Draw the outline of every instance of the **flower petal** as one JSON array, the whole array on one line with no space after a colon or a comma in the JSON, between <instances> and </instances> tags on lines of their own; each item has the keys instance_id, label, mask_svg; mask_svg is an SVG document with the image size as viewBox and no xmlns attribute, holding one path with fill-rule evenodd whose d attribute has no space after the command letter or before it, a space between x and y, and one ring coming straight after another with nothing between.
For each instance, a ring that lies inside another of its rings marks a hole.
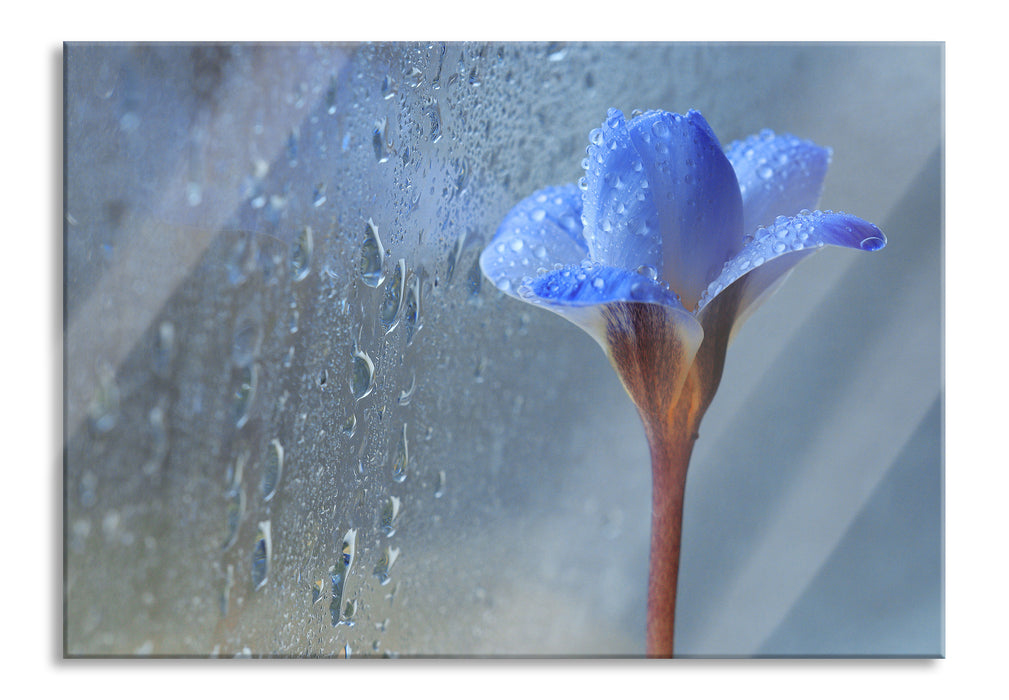
<instances>
[{"instance_id":1,"label":"flower petal","mask_svg":"<svg viewBox=\"0 0 1009 700\"><path fill-rule=\"evenodd\" d=\"M480 264L483 272L501 291L518 298L517 291L526 277L534 277L557 264L577 264L587 257L588 251L582 232L581 213L581 191L573 185L544 188L518 203L505 217L491 242L480 255Z\"/></svg>"},{"instance_id":2,"label":"flower petal","mask_svg":"<svg viewBox=\"0 0 1009 700\"><path fill-rule=\"evenodd\" d=\"M646 304L660 306L668 310L667 315L675 318L679 324L686 324L696 332L698 346L700 342L700 325L683 306L676 295L662 283L647 276L628 270L606 266L596 263L583 262L558 268L529 281L518 289L519 298L551 310L584 329L608 351L610 346L607 336L607 321L604 307L620 304Z\"/></svg>"},{"instance_id":3,"label":"flower petal","mask_svg":"<svg viewBox=\"0 0 1009 700\"><path fill-rule=\"evenodd\" d=\"M742 195L744 215L743 230L748 232L769 224L779 215L794 216L804 209L813 209L819 200L831 155L830 149L821 147L810 141L803 140L791 135L776 135L768 129L744 140L732 143L725 152L734 169Z\"/></svg>"},{"instance_id":4,"label":"flower petal","mask_svg":"<svg viewBox=\"0 0 1009 700\"><path fill-rule=\"evenodd\" d=\"M686 116L656 111L647 112L628 122L627 127L632 142L641 158L662 236L662 278L676 290L687 307L693 308L711 279L717 276L724 262L734 256L742 246L743 221L742 202L735 172L723 153L718 140L700 113L692 110Z\"/></svg>"},{"instance_id":5,"label":"flower petal","mask_svg":"<svg viewBox=\"0 0 1009 700\"><path fill-rule=\"evenodd\" d=\"M746 245L740 253L727 263L721 274L709 285L699 304L698 313L714 298L725 289L745 275L744 286L736 313L735 328L762 302L792 268L806 255L826 245L831 245L871 251L878 250L886 245L885 235L874 225L859 218L839 212L805 211L794 217L779 216L771 226L759 229L751 242Z\"/></svg>"},{"instance_id":6,"label":"flower petal","mask_svg":"<svg viewBox=\"0 0 1009 700\"><path fill-rule=\"evenodd\" d=\"M540 302L553 305L581 307L619 301L657 303L683 309L678 297L663 284L645 275L624 269L586 262L580 264L564 266L537 277L519 291L523 295L527 290Z\"/></svg>"},{"instance_id":7,"label":"flower petal","mask_svg":"<svg viewBox=\"0 0 1009 700\"><path fill-rule=\"evenodd\" d=\"M582 163L587 173L581 182L585 190L583 218L586 240L592 259L608 266L633 270L643 266L662 270L662 246L661 231L658 225L658 213L652 200L652 191L640 156L631 140L623 114L619 110L610 109L606 120L599 129L594 129L589 135L590 143L586 150L587 156Z\"/></svg>"},{"instance_id":8,"label":"flower petal","mask_svg":"<svg viewBox=\"0 0 1009 700\"><path fill-rule=\"evenodd\" d=\"M553 311L584 329L603 347L642 414L650 420L662 417L675 403L704 335L699 321L679 303L679 299L662 283L632 271L587 262L559 268L537 278L518 291L523 298Z\"/></svg>"}]
</instances>

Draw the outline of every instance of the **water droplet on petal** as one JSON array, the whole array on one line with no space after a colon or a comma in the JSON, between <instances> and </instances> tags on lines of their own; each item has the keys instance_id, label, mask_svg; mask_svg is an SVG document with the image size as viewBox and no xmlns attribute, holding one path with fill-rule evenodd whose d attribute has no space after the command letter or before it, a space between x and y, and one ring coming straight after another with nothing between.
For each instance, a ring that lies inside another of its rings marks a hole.
<instances>
[{"instance_id":1,"label":"water droplet on petal","mask_svg":"<svg viewBox=\"0 0 1009 700\"><path fill-rule=\"evenodd\" d=\"M861 240L860 246L863 250L870 251L875 251L881 249L885 244L884 239L876 236L871 236Z\"/></svg>"},{"instance_id":2,"label":"water droplet on petal","mask_svg":"<svg viewBox=\"0 0 1009 700\"><path fill-rule=\"evenodd\" d=\"M658 273L655 267L651 265L646 264L639 266L636 270L637 273L648 278L649 279L654 281L658 279Z\"/></svg>"}]
</instances>

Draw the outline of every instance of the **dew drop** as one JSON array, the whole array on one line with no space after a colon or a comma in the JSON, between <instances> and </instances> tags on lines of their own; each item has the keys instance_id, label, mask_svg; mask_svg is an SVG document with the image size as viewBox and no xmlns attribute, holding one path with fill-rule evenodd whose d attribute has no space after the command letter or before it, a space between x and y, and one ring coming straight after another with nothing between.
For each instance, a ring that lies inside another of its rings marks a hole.
<instances>
[{"instance_id":1,"label":"dew drop","mask_svg":"<svg viewBox=\"0 0 1009 700\"><path fill-rule=\"evenodd\" d=\"M398 483L402 482L407 478L409 462L409 454L407 432L407 424L404 422L400 439L397 446L395 456L392 465L392 477L394 481Z\"/></svg>"},{"instance_id":2,"label":"dew drop","mask_svg":"<svg viewBox=\"0 0 1009 700\"><path fill-rule=\"evenodd\" d=\"M261 489L264 502L270 501L276 493L280 481L282 476L284 457L284 449L278 439L273 439L268 447L261 484Z\"/></svg>"},{"instance_id":3,"label":"dew drop","mask_svg":"<svg viewBox=\"0 0 1009 700\"><path fill-rule=\"evenodd\" d=\"M566 42L551 42L547 47L546 52L548 61L555 62L565 59L567 48Z\"/></svg>"},{"instance_id":4,"label":"dew drop","mask_svg":"<svg viewBox=\"0 0 1009 700\"><path fill-rule=\"evenodd\" d=\"M385 278L382 268L385 252L384 247L380 239L377 227L370 218L365 226L365 239L361 247L360 272L363 282L370 287L377 288L382 284Z\"/></svg>"},{"instance_id":5,"label":"dew drop","mask_svg":"<svg viewBox=\"0 0 1009 700\"><path fill-rule=\"evenodd\" d=\"M445 484L446 478L444 470L439 470L436 483L434 494L434 498L441 498L444 494Z\"/></svg>"},{"instance_id":6,"label":"dew drop","mask_svg":"<svg viewBox=\"0 0 1009 700\"><path fill-rule=\"evenodd\" d=\"M391 332L398 325L399 313L403 305L405 278L405 271L406 265L405 260L401 258L397 263L386 289L384 300L380 308L380 320L387 333Z\"/></svg>"},{"instance_id":7,"label":"dew drop","mask_svg":"<svg viewBox=\"0 0 1009 700\"><path fill-rule=\"evenodd\" d=\"M411 383L408 389L401 391L398 400L398 405L405 406L409 404L416 389L416 374L412 373Z\"/></svg>"},{"instance_id":8,"label":"dew drop","mask_svg":"<svg viewBox=\"0 0 1009 700\"><path fill-rule=\"evenodd\" d=\"M422 325L420 317L421 309L421 294L420 279L416 275L412 275L407 285L407 292L406 296L404 317L406 330L406 343L410 344L416 331L419 330Z\"/></svg>"},{"instance_id":9,"label":"dew drop","mask_svg":"<svg viewBox=\"0 0 1009 700\"><path fill-rule=\"evenodd\" d=\"M319 183L313 188L312 201L313 207L321 207L327 200L325 183Z\"/></svg>"},{"instance_id":10,"label":"dew drop","mask_svg":"<svg viewBox=\"0 0 1009 700\"><path fill-rule=\"evenodd\" d=\"M465 231L457 237L454 245L448 255L446 277L446 281L451 281L457 263L461 257L467 238L467 233Z\"/></svg>"},{"instance_id":11,"label":"dew drop","mask_svg":"<svg viewBox=\"0 0 1009 700\"><path fill-rule=\"evenodd\" d=\"M441 125L441 114L438 101L436 99L431 101L427 109L427 115L429 119L431 127L429 139L432 143L436 143L442 138Z\"/></svg>"},{"instance_id":12,"label":"dew drop","mask_svg":"<svg viewBox=\"0 0 1009 700\"><path fill-rule=\"evenodd\" d=\"M389 160L389 155L387 150L386 133L387 120L384 118L375 122L373 130L373 137L372 141L376 159L378 163L383 163Z\"/></svg>"},{"instance_id":13,"label":"dew drop","mask_svg":"<svg viewBox=\"0 0 1009 700\"><path fill-rule=\"evenodd\" d=\"M871 236L864 239L860 242L860 246L863 250L870 251L875 251L884 247L885 243L884 239L876 236Z\"/></svg>"},{"instance_id":14,"label":"dew drop","mask_svg":"<svg viewBox=\"0 0 1009 700\"><path fill-rule=\"evenodd\" d=\"M241 428L247 423L255 397L258 381L258 365L254 364L238 368L233 373L232 381L234 388L232 392L232 415L235 422L236 428Z\"/></svg>"},{"instance_id":15,"label":"dew drop","mask_svg":"<svg viewBox=\"0 0 1009 700\"><path fill-rule=\"evenodd\" d=\"M342 427L343 433L348 437L352 437L356 433L357 423L356 415L352 413L345 421Z\"/></svg>"},{"instance_id":16,"label":"dew drop","mask_svg":"<svg viewBox=\"0 0 1009 700\"><path fill-rule=\"evenodd\" d=\"M396 528L395 524L399 514L401 504L401 500L395 496L390 496L386 501L383 507L380 524L381 530L387 538L391 537L395 534Z\"/></svg>"},{"instance_id":17,"label":"dew drop","mask_svg":"<svg viewBox=\"0 0 1009 700\"><path fill-rule=\"evenodd\" d=\"M658 273L655 267L651 265L645 264L640 266L636 270L636 272L641 275L644 276L653 281L656 281L658 278Z\"/></svg>"},{"instance_id":18,"label":"dew drop","mask_svg":"<svg viewBox=\"0 0 1009 700\"><path fill-rule=\"evenodd\" d=\"M334 627L342 622L341 612L347 579L355 558L356 546L356 529L351 529L345 535L342 541L340 554L336 562L329 570L331 585L331 597L330 606L331 620Z\"/></svg>"},{"instance_id":19,"label":"dew drop","mask_svg":"<svg viewBox=\"0 0 1009 700\"><path fill-rule=\"evenodd\" d=\"M760 177L765 180L769 180L773 175L773 171L770 167L765 165L761 167L758 171Z\"/></svg>"},{"instance_id":20,"label":"dew drop","mask_svg":"<svg viewBox=\"0 0 1009 700\"><path fill-rule=\"evenodd\" d=\"M225 527L225 536L222 549L227 549L233 545L236 540L245 510L245 497L244 492L239 487L228 492L227 497L227 503Z\"/></svg>"},{"instance_id":21,"label":"dew drop","mask_svg":"<svg viewBox=\"0 0 1009 700\"><path fill-rule=\"evenodd\" d=\"M358 605L356 600L349 600L345 605L342 615L341 624L351 627L354 627L354 617L356 614Z\"/></svg>"},{"instance_id":22,"label":"dew drop","mask_svg":"<svg viewBox=\"0 0 1009 700\"><path fill-rule=\"evenodd\" d=\"M298 237L293 243L291 247L291 266L294 280L299 281L305 278L308 274L310 270L313 248L313 236L311 226L305 226Z\"/></svg>"},{"instance_id":23,"label":"dew drop","mask_svg":"<svg viewBox=\"0 0 1009 700\"><path fill-rule=\"evenodd\" d=\"M387 100L395 96L397 89L395 80L390 76L386 74L381 86L382 97Z\"/></svg>"},{"instance_id":24,"label":"dew drop","mask_svg":"<svg viewBox=\"0 0 1009 700\"><path fill-rule=\"evenodd\" d=\"M374 364L367 352L358 350L354 355L351 376L349 381L351 390L355 400L359 400L370 394L373 389L374 373Z\"/></svg>"},{"instance_id":25,"label":"dew drop","mask_svg":"<svg viewBox=\"0 0 1009 700\"><path fill-rule=\"evenodd\" d=\"M373 574L378 578L381 585L387 585L390 580L390 572L394 565L400 553L400 549L387 546L384 550L378 562L373 570Z\"/></svg>"},{"instance_id":26,"label":"dew drop","mask_svg":"<svg viewBox=\"0 0 1009 700\"><path fill-rule=\"evenodd\" d=\"M252 555L252 578L253 590L258 590L264 586L268 579L270 562L272 552L271 531L271 522L268 520L259 522L257 536Z\"/></svg>"}]
</instances>

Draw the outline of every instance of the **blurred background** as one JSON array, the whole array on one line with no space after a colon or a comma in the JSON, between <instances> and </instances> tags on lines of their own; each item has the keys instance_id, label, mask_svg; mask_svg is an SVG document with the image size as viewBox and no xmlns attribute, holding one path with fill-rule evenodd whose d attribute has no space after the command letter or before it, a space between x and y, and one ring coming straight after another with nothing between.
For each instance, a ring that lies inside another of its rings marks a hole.
<instances>
[{"instance_id":1,"label":"blurred background","mask_svg":"<svg viewBox=\"0 0 1009 700\"><path fill-rule=\"evenodd\" d=\"M642 655L644 648L650 477L647 446L635 411L594 340L563 320L505 297L480 278L477 255L511 205L537 188L577 180L588 133L610 108L700 110L725 145L767 127L834 148L821 208L847 211L880 225L890 244L875 255L827 248L799 266L784 287L748 321L730 348L721 388L702 425L688 478L677 617L676 653L689 656L836 655L934 656L943 654L943 44L416 44L374 45L179 45L67 44L65 58L64 392L64 651L70 655L278 655L283 656Z\"/></svg>"}]
</instances>

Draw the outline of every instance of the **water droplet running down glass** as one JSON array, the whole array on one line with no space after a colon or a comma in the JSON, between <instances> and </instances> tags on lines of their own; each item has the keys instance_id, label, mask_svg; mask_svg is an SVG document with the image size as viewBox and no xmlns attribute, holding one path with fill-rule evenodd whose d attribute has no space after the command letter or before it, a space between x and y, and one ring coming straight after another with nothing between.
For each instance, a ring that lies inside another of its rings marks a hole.
<instances>
[{"instance_id":1,"label":"water droplet running down glass","mask_svg":"<svg viewBox=\"0 0 1009 700\"><path fill-rule=\"evenodd\" d=\"M386 537L391 537L395 534L396 530L395 524L399 514L401 501L397 496L390 496L386 501L383 507L380 524L381 528Z\"/></svg>"},{"instance_id":2,"label":"water droplet running down glass","mask_svg":"<svg viewBox=\"0 0 1009 700\"><path fill-rule=\"evenodd\" d=\"M252 580L253 590L258 590L264 586L268 580L270 561L272 553L271 530L271 522L269 520L259 522L257 536L252 555Z\"/></svg>"},{"instance_id":3,"label":"water droplet running down glass","mask_svg":"<svg viewBox=\"0 0 1009 700\"><path fill-rule=\"evenodd\" d=\"M313 236L311 226L306 226L302 230L297 239L292 243L291 250L291 264L294 281L299 281L304 279L310 273L313 249Z\"/></svg>"},{"instance_id":4,"label":"water droplet running down glass","mask_svg":"<svg viewBox=\"0 0 1009 700\"><path fill-rule=\"evenodd\" d=\"M232 381L233 390L232 395L232 414L237 428L241 428L247 423L255 397L258 380L258 365L254 365L238 368L233 372Z\"/></svg>"},{"instance_id":5,"label":"water droplet running down glass","mask_svg":"<svg viewBox=\"0 0 1009 700\"><path fill-rule=\"evenodd\" d=\"M387 120L383 118L380 120L376 121L373 130L373 146L376 158L379 163L383 163L389 160L389 155L387 150L386 133Z\"/></svg>"},{"instance_id":6,"label":"water droplet running down glass","mask_svg":"<svg viewBox=\"0 0 1009 700\"><path fill-rule=\"evenodd\" d=\"M388 335L398 324L399 313L403 305L406 263L404 259L400 259L395 266L393 273L387 285L384 299L380 311L380 320Z\"/></svg>"},{"instance_id":7,"label":"water droplet running down glass","mask_svg":"<svg viewBox=\"0 0 1009 700\"><path fill-rule=\"evenodd\" d=\"M377 226L370 218L365 225L365 237L361 247L360 262L360 274L363 282L368 286L375 288L379 287L384 281L383 263L385 254L385 250L380 238Z\"/></svg>"},{"instance_id":8,"label":"water droplet running down glass","mask_svg":"<svg viewBox=\"0 0 1009 700\"><path fill-rule=\"evenodd\" d=\"M400 440L397 446L394 459L392 465L392 477L395 482L400 483L404 481L407 477L409 459L407 429L407 424L404 423Z\"/></svg>"},{"instance_id":9,"label":"water droplet running down glass","mask_svg":"<svg viewBox=\"0 0 1009 700\"><path fill-rule=\"evenodd\" d=\"M422 327L421 316L421 289L420 280L417 275L411 275L410 280L407 284L407 296L406 296L404 317L406 330L406 344L408 345L412 342L414 334Z\"/></svg>"},{"instance_id":10,"label":"water droplet running down glass","mask_svg":"<svg viewBox=\"0 0 1009 700\"><path fill-rule=\"evenodd\" d=\"M390 572L394 565L400 553L400 549L387 546L384 550L378 562L373 570L373 574L378 578L381 585L387 585L390 580Z\"/></svg>"},{"instance_id":11,"label":"water droplet running down glass","mask_svg":"<svg viewBox=\"0 0 1009 700\"><path fill-rule=\"evenodd\" d=\"M237 488L227 493L227 505L225 527L225 536L222 549L227 549L231 547L236 540L242 520L244 516L245 504L245 497L244 493L241 489Z\"/></svg>"},{"instance_id":12,"label":"water droplet running down glass","mask_svg":"<svg viewBox=\"0 0 1009 700\"><path fill-rule=\"evenodd\" d=\"M350 387L355 400L359 400L370 394L373 389L374 383L374 364L367 352L363 351L358 351L353 355L353 360L351 376L349 382Z\"/></svg>"},{"instance_id":13,"label":"water droplet running down glass","mask_svg":"<svg viewBox=\"0 0 1009 700\"><path fill-rule=\"evenodd\" d=\"M342 540L340 554L334 565L329 568L331 587L331 599L330 604L331 622L334 627L341 623L341 612L347 579L355 558L357 529L349 529Z\"/></svg>"},{"instance_id":14,"label":"water droplet running down glass","mask_svg":"<svg viewBox=\"0 0 1009 700\"><path fill-rule=\"evenodd\" d=\"M284 449L279 440L273 439L267 449L261 485L264 503L270 501L275 495L282 476L284 457Z\"/></svg>"}]
</instances>

